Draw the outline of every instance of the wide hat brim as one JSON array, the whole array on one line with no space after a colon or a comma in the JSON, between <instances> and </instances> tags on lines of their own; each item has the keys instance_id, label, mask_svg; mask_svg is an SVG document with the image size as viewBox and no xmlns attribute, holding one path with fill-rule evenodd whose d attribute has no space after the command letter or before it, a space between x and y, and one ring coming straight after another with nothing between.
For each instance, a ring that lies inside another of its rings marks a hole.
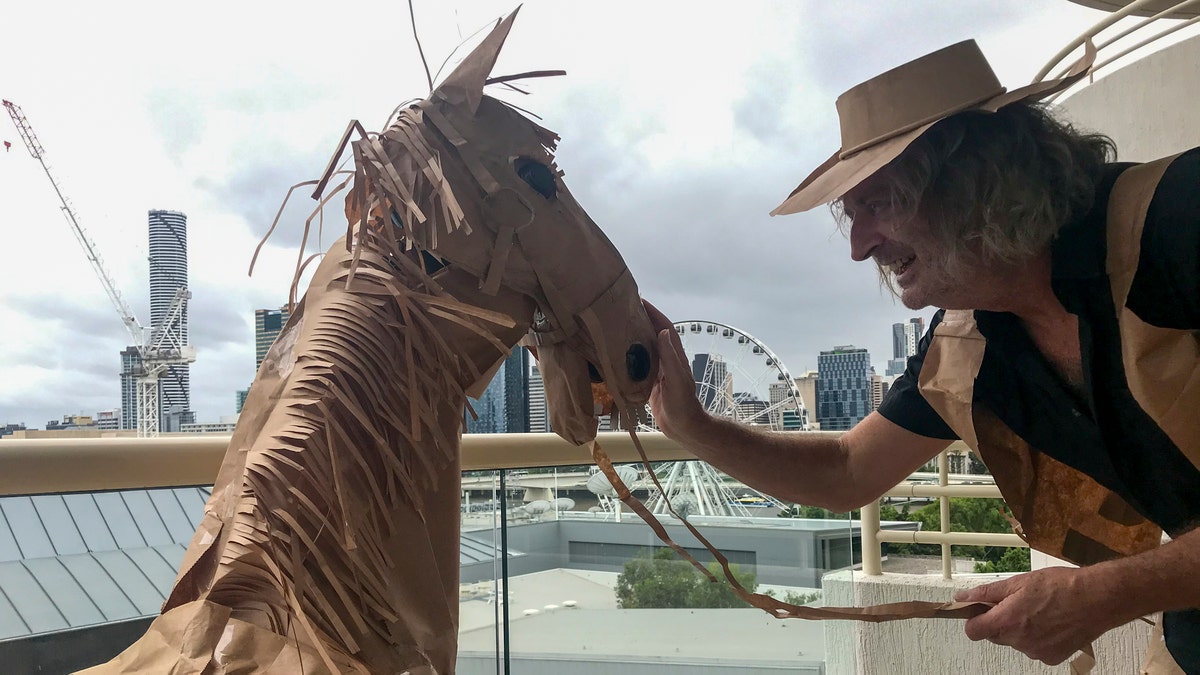
<instances>
[{"instance_id":1,"label":"wide hat brim","mask_svg":"<svg viewBox=\"0 0 1200 675\"><path fill-rule=\"evenodd\" d=\"M935 119L846 156L840 149L814 170L770 215L785 215L803 212L837 199L895 159L914 141L939 121L954 114L971 111L990 113L1017 102L1039 100L1064 90L1086 76L1095 60L1096 50L1089 40L1085 45L1085 54L1060 78L1038 82L1015 90L1004 92L981 102L967 104L959 108L948 110Z\"/></svg>"}]
</instances>

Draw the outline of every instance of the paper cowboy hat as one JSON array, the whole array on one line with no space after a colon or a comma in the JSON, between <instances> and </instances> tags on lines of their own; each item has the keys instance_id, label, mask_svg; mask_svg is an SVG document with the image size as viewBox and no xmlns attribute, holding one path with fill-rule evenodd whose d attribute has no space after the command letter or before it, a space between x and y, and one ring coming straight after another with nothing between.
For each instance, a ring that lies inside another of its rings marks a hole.
<instances>
[{"instance_id":1,"label":"paper cowboy hat","mask_svg":"<svg viewBox=\"0 0 1200 675\"><path fill-rule=\"evenodd\" d=\"M1095 49L1089 41L1085 46L1085 53L1062 78L1042 81L1011 91L1002 86L974 40L967 40L944 48L897 67L851 88L837 99L842 144L840 149L810 174L771 215L798 213L835 200L894 159L917 138L937 122L953 114L968 111L994 112L1005 106L1024 100L1038 100L1069 87L1087 73L1095 58Z\"/></svg>"}]
</instances>

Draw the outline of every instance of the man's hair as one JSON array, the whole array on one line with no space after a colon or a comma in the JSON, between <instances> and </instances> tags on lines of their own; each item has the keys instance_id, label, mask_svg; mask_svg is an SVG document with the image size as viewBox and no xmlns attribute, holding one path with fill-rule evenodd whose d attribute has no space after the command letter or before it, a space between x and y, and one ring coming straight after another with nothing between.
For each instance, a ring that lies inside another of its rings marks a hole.
<instances>
[{"instance_id":1,"label":"man's hair","mask_svg":"<svg viewBox=\"0 0 1200 675\"><path fill-rule=\"evenodd\" d=\"M1107 136L1078 131L1071 124L1053 117L1043 104L1020 102L993 113L969 112L952 116L931 127L883 170L898 223L906 221L905 213L921 215L945 251L944 263L951 271L968 261L982 259L985 263L1018 264L1045 253L1061 227L1091 209L1102 166L1116 157L1115 145ZM846 225L841 200L834 204L835 215ZM970 250L976 254L964 258L963 253Z\"/></svg>"}]
</instances>

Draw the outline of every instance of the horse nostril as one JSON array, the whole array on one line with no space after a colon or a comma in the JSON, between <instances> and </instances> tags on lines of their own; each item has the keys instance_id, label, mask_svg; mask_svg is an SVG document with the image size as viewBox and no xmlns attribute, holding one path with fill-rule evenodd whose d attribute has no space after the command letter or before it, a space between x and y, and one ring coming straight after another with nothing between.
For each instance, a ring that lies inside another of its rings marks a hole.
<instances>
[{"instance_id":1,"label":"horse nostril","mask_svg":"<svg viewBox=\"0 0 1200 675\"><path fill-rule=\"evenodd\" d=\"M646 347L639 343L635 343L626 351L626 365L627 373L633 381L638 382L645 380L649 375L651 367L651 361L650 354Z\"/></svg>"},{"instance_id":2,"label":"horse nostril","mask_svg":"<svg viewBox=\"0 0 1200 675\"><path fill-rule=\"evenodd\" d=\"M588 362L588 371L589 377L592 383L599 384L604 382L603 378L596 367L592 363Z\"/></svg>"}]
</instances>

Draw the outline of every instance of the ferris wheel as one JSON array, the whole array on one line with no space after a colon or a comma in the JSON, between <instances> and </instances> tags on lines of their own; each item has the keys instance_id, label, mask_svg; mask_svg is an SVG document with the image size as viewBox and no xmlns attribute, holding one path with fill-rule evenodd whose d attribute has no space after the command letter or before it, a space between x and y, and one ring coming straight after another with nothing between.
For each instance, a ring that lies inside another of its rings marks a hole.
<instances>
[{"instance_id":1,"label":"ferris wheel","mask_svg":"<svg viewBox=\"0 0 1200 675\"><path fill-rule=\"evenodd\" d=\"M761 341L746 332L725 324L702 320L676 321L673 326L680 338L693 372L697 396L710 414L729 418L742 423L778 430L809 430L809 416L794 379L780 358Z\"/></svg>"},{"instance_id":2,"label":"ferris wheel","mask_svg":"<svg viewBox=\"0 0 1200 675\"><path fill-rule=\"evenodd\" d=\"M779 357L757 338L732 326L710 321L692 320L673 323L693 372L697 396L708 413L766 429L805 431L809 429L809 416L794 379ZM652 493L645 506L656 515L666 515L668 499L678 513L748 517L756 507L783 508L784 502L744 486L735 494L725 475L703 462L666 462L653 468L663 489L661 493ZM648 424L641 430L654 430L652 416L647 405Z\"/></svg>"}]
</instances>

